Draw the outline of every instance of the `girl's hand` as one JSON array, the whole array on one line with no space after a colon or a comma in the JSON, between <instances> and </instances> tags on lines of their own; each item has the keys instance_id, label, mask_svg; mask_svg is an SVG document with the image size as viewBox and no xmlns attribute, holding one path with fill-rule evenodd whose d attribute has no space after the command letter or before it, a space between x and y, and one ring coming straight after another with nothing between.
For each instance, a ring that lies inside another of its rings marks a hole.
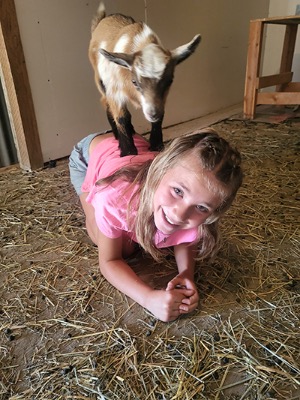
<instances>
[{"instance_id":1,"label":"girl's hand","mask_svg":"<svg viewBox=\"0 0 300 400\"><path fill-rule=\"evenodd\" d=\"M183 289L177 289L175 290L152 290L148 296L145 304L145 308L146 308L151 312L159 319L164 322L172 321L178 318L182 313L187 313L181 307L190 307L183 303L187 300L189 301L195 290Z\"/></svg>"},{"instance_id":2,"label":"girl's hand","mask_svg":"<svg viewBox=\"0 0 300 400\"><path fill-rule=\"evenodd\" d=\"M198 293L197 288L193 280L184 276L184 272L174 277L168 284L166 290L171 291L175 290L175 291L184 289L188 290L191 294L186 296L182 299L182 303L180 307L181 313L188 313L193 311L198 307L199 297Z\"/></svg>"}]
</instances>

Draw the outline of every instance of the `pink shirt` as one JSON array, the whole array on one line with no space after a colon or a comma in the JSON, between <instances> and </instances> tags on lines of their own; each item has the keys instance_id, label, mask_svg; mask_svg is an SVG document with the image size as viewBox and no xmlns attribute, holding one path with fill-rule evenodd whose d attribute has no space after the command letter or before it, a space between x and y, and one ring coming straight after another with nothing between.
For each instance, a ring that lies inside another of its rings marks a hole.
<instances>
[{"instance_id":1,"label":"pink shirt","mask_svg":"<svg viewBox=\"0 0 300 400\"><path fill-rule=\"evenodd\" d=\"M128 182L118 179L109 185L97 186L95 184L99 179L109 176L119 169L129 164L143 163L154 158L157 153L149 151L149 143L144 139L139 136L135 135L133 139L138 150L138 155L134 156L119 157L118 141L113 138L108 138L99 143L95 148L90 156L86 177L82 187L82 192L89 192L86 201L92 204L95 210L95 220L100 231L109 238L118 238L125 234L131 239L137 242L136 235L128 226L128 218L134 222L136 214L138 199L133 199L132 207L128 216L128 205L137 187L128 189L130 184ZM170 235L166 235L157 230L154 238L155 244L158 248L168 247L183 243L188 243L196 241L198 237L198 229L189 229L187 230L180 230Z\"/></svg>"}]
</instances>

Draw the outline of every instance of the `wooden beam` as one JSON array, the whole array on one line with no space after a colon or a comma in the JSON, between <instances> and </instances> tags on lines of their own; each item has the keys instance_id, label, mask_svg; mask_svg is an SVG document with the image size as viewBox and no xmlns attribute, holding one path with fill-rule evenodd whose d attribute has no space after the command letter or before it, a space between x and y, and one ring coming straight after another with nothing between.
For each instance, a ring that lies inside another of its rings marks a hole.
<instances>
[{"instance_id":1,"label":"wooden beam","mask_svg":"<svg viewBox=\"0 0 300 400\"><path fill-rule=\"evenodd\" d=\"M261 19L259 20L268 24L281 24L285 25L290 24L288 25L294 24L296 25L300 23L300 15L293 15L289 16L275 17L270 17Z\"/></svg>"},{"instance_id":2,"label":"wooden beam","mask_svg":"<svg viewBox=\"0 0 300 400\"><path fill-rule=\"evenodd\" d=\"M257 89L273 86L281 84L286 84L290 82L291 82L293 76L293 72L288 72L284 73L260 77L257 80Z\"/></svg>"},{"instance_id":3,"label":"wooden beam","mask_svg":"<svg viewBox=\"0 0 300 400\"><path fill-rule=\"evenodd\" d=\"M244 96L244 118L254 119L257 91L256 85L257 83L257 77L259 76L260 66L263 31L263 23L259 20L255 20L250 22L248 49L247 57L246 74Z\"/></svg>"},{"instance_id":4,"label":"wooden beam","mask_svg":"<svg viewBox=\"0 0 300 400\"><path fill-rule=\"evenodd\" d=\"M290 92L274 92L270 93L258 93L257 98L257 104L265 104L284 105L295 105L300 104L300 93Z\"/></svg>"},{"instance_id":5,"label":"wooden beam","mask_svg":"<svg viewBox=\"0 0 300 400\"><path fill-rule=\"evenodd\" d=\"M294 55L296 39L297 37L298 25L287 25L286 27L284 40L282 54L281 58L280 73L284 73L292 70L293 57ZM276 89L279 93L285 89L284 86L279 84Z\"/></svg>"},{"instance_id":6,"label":"wooden beam","mask_svg":"<svg viewBox=\"0 0 300 400\"><path fill-rule=\"evenodd\" d=\"M300 92L300 82L292 82L288 83L288 84L284 86L284 90L282 91L287 92Z\"/></svg>"},{"instance_id":7,"label":"wooden beam","mask_svg":"<svg viewBox=\"0 0 300 400\"><path fill-rule=\"evenodd\" d=\"M29 170L36 169L43 166L43 160L32 96L25 61L17 19L15 5L13 0L0 0L0 73L9 113L11 125L18 154L20 167Z\"/></svg>"}]
</instances>

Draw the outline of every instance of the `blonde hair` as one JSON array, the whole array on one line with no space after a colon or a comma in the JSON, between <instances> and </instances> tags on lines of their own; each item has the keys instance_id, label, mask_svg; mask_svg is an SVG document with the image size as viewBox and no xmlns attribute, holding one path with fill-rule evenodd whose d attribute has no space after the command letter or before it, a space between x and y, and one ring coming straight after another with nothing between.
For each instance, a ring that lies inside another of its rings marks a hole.
<instances>
[{"instance_id":1,"label":"blonde hair","mask_svg":"<svg viewBox=\"0 0 300 400\"><path fill-rule=\"evenodd\" d=\"M130 202L128 210L129 221L135 232L138 242L157 262L165 252L155 247L154 238L156 230L152 206L155 192L161 180L167 171L175 166L180 160L191 152L197 157L204 172L212 172L215 178L214 186L221 196L222 202L216 211L207 219L205 223L199 226L198 238L198 258L203 259L214 255L218 249L219 241L218 219L231 205L242 182L241 158L239 152L235 149L224 139L220 137L214 129L208 128L177 138L169 143L162 152L157 155L153 160L142 165L123 168L112 176L98 182L96 184L109 183L116 179L121 178L130 181L134 185L138 185L138 189ZM134 222L130 217L135 197L139 196L137 212Z\"/></svg>"}]
</instances>

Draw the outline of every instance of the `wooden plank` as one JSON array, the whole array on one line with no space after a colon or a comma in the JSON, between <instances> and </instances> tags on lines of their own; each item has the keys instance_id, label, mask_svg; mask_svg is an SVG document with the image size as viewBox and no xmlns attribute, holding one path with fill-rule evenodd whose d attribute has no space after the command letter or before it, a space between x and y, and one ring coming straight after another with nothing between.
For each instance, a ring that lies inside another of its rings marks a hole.
<instances>
[{"instance_id":1,"label":"wooden plank","mask_svg":"<svg viewBox=\"0 0 300 400\"><path fill-rule=\"evenodd\" d=\"M300 93L290 92L274 92L270 93L258 93L257 100L257 104L265 104L284 105L295 105L300 104Z\"/></svg>"},{"instance_id":2,"label":"wooden plank","mask_svg":"<svg viewBox=\"0 0 300 400\"><path fill-rule=\"evenodd\" d=\"M257 89L273 86L281 84L286 84L290 82L291 82L293 76L293 72L286 72L284 73L277 74L261 77L260 76L257 80Z\"/></svg>"},{"instance_id":3,"label":"wooden plank","mask_svg":"<svg viewBox=\"0 0 300 400\"><path fill-rule=\"evenodd\" d=\"M251 21L250 24L249 34L248 49L246 70L246 74L244 96L244 118L249 119L253 119L254 117L256 102L257 90L256 86L257 82L257 78L259 75L260 68L261 52L263 32L263 23L258 20L256 21Z\"/></svg>"},{"instance_id":4,"label":"wooden plank","mask_svg":"<svg viewBox=\"0 0 300 400\"><path fill-rule=\"evenodd\" d=\"M26 142L20 111L18 104L14 82L6 49L1 24L0 25L0 76L2 84L10 121L11 128L13 135L15 144L17 151L18 159L24 169L30 169L30 160L26 144Z\"/></svg>"},{"instance_id":5,"label":"wooden plank","mask_svg":"<svg viewBox=\"0 0 300 400\"><path fill-rule=\"evenodd\" d=\"M287 84L284 88L284 92L300 92L300 82L291 82Z\"/></svg>"},{"instance_id":6,"label":"wooden plank","mask_svg":"<svg viewBox=\"0 0 300 400\"><path fill-rule=\"evenodd\" d=\"M300 22L300 16L296 15L290 15L292 16L273 17L264 18L255 20L252 21L259 21L264 22L270 24L299 24Z\"/></svg>"},{"instance_id":7,"label":"wooden plank","mask_svg":"<svg viewBox=\"0 0 300 400\"><path fill-rule=\"evenodd\" d=\"M265 21L266 23L271 24L288 25L286 24L293 25L298 25L300 22L300 17L298 16L289 16L289 17L269 19L270 20Z\"/></svg>"},{"instance_id":8,"label":"wooden plank","mask_svg":"<svg viewBox=\"0 0 300 400\"><path fill-rule=\"evenodd\" d=\"M0 0L0 25L1 29L0 40L0 54L1 77L8 104L9 114L21 168L29 170L39 168L43 165L43 161L38 131L33 102L25 61L20 35L14 1L12 0Z\"/></svg>"},{"instance_id":9,"label":"wooden plank","mask_svg":"<svg viewBox=\"0 0 300 400\"><path fill-rule=\"evenodd\" d=\"M295 49L295 45L297 36L298 25L287 25L286 27L284 40L282 54L281 58L280 73L290 72L292 70L293 58ZM276 90L280 92L284 90L284 86L283 84L276 86Z\"/></svg>"},{"instance_id":10,"label":"wooden plank","mask_svg":"<svg viewBox=\"0 0 300 400\"><path fill-rule=\"evenodd\" d=\"M282 54L281 59L280 72L287 72L291 71L292 66L296 40L297 36L298 25L287 25L286 28L283 46Z\"/></svg>"}]
</instances>

